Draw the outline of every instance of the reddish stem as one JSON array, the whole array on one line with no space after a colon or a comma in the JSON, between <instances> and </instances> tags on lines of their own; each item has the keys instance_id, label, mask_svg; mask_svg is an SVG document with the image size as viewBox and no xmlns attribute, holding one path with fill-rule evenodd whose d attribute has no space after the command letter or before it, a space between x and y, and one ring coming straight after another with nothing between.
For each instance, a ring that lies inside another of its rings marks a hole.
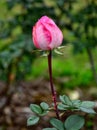
<instances>
[{"instance_id":1,"label":"reddish stem","mask_svg":"<svg viewBox=\"0 0 97 130\"><path fill-rule=\"evenodd\" d=\"M50 50L48 57L48 64L49 70L50 82L52 95L53 101L54 102L54 106L56 113L57 118L60 119L58 110L57 106L56 97L56 90L55 92L53 84L52 71L52 51Z\"/></svg>"}]
</instances>

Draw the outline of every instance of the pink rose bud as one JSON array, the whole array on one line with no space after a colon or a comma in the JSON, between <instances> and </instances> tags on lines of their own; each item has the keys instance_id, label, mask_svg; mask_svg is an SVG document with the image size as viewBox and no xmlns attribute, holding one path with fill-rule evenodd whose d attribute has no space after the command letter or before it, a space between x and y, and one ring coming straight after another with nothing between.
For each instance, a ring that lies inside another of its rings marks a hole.
<instances>
[{"instance_id":1,"label":"pink rose bud","mask_svg":"<svg viewBox=\"0 0 97 130\"><path fill-rule=\"evenodd\" d=\"M62 32L61 31L58 27L53 20L46 16L44 16L40 18L33 28L32 34L33 36L33 42L36 48L38 48L42 50L53 50L51 49L56 48L62 44L63 36Z\"/></svg>"}]
</instances>

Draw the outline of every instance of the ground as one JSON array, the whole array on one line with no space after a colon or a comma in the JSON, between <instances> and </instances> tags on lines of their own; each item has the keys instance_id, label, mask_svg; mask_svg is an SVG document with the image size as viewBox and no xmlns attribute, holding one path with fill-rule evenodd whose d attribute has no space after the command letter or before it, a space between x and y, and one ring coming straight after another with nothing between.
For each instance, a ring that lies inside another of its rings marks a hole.
<instances>
[{"instance_id":1,"label":"ground","mask_svg":"<svg viewBox=\"0 0 97 130\"><path fill-rule=\"evenodd\" d=\"M5 89L5 83L1 81L0 84L0 130L33 130L31 129L38 130L42 130L42 128L48 127L50 126L48 122L49 117L54 116L55 116L54 113L50 113L47 118L47 116L43 117L39 124L33 127L27 127L27 118L33 114L30 110L29 107L30 104L33 103L39 104L40 102L44 101L50 104L52 101L50 88L49 83L49 81L41 77L36 80L27 82L22 81L17 83L18 84L11 85L9 90L6 95L4 91ZM87 116L89 115L85 114L86 121L86 125L85 126L82 130L97 130L97 116L92 116L94 115ZM92 98L88 100L95 100L91 97L87 97L88 98ZM97 111L96 108L95 110ZM85 98L86 99L86 95ZM67 114L68 116L68 113ZM65 117L66 119L66 116Z\"/></svg>"}]
</instances>

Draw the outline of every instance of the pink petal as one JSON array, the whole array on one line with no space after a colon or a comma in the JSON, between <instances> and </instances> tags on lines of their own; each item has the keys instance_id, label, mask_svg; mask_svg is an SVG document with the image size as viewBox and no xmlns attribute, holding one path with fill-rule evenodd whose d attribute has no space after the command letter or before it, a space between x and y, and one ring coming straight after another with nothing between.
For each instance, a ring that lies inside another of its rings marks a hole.
<instances>
[{"instance_id":1,"label":"pink petal","mask_svg":"<svg viewBox=\"0 0 97 130\"><path fill-rule=\"evenodd\" d=\"M49 44L51 40L50 33L43 25L44 24L37 23L36 33L37 39L37 41L41 49L46 50L50 49L48 48L48 44Z\"/></svg>"},{"instance_id":2,"label":"pink petal","mask_svg":"<svg viewBox=\"0 0 97 130\"><path fill-rule=\"evenodd\" d=\"M38 22L52 24L50 25L55 25L55 22L50 18L46 16L42 16L40 20Z\"/></svg>"},{"instance_id":3,"label":"pink petal","mask_svg":"<svg viewBox=\"0 0 97 130\"><path fill-rule=\"evenodd\" d=\"M32 33L33 37L33 41L34 45L38 48L40 48L38 43L37 40L36 30L36 26L34 26L33 29Z\"/></svg>"},{"instance_id":4,"label":"pink petal","mask_svg":"<svg viewBox=\"0 0 97 130\"><path fill-rule=\"evenodd\" d=\"M43 23L43 25L44 25L47 30L48 28L48 32L49 31L52 38L50 44L47 46L52 49L57 47L62 43L63 37L62 33L58 27L56 25L48 23L47 25L47 23Z\"/></svg>"}]
</instances>

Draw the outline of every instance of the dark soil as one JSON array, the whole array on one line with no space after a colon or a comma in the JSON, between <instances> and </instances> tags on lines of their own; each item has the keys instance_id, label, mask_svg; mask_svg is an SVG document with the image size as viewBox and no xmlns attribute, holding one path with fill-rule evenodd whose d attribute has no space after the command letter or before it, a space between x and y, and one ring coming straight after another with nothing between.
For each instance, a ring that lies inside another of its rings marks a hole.
<instances>
[{"instance_id":1,"label":"dark soil","mask_svg":"<svg viewBox=\"0 0 97 130\"><path fill-rule=\"evenodd\" d=\"M53 113L49 113L49 115L42 118L38 125L36 125L32 127L27 127L27 118L34 114L30 111L29 106L32 102L33 103L39 104L40 102L44 101L50 104L52 102L51 93L50 89L49 82L48 80L44 80L43 78L40 78L34 81L28 82L26 82L22 81L14 85L11 85L8 90L7 93L5 91L6 85L4 82L0 82L0 130L42 130L42 128L50 127L50 124L48 123L49 117L55 116L55 114ZM86 124L84 128L81 130L97 130L97 116L87 115L85 115L86 120Z\"/></svg>"}]
</instances>

